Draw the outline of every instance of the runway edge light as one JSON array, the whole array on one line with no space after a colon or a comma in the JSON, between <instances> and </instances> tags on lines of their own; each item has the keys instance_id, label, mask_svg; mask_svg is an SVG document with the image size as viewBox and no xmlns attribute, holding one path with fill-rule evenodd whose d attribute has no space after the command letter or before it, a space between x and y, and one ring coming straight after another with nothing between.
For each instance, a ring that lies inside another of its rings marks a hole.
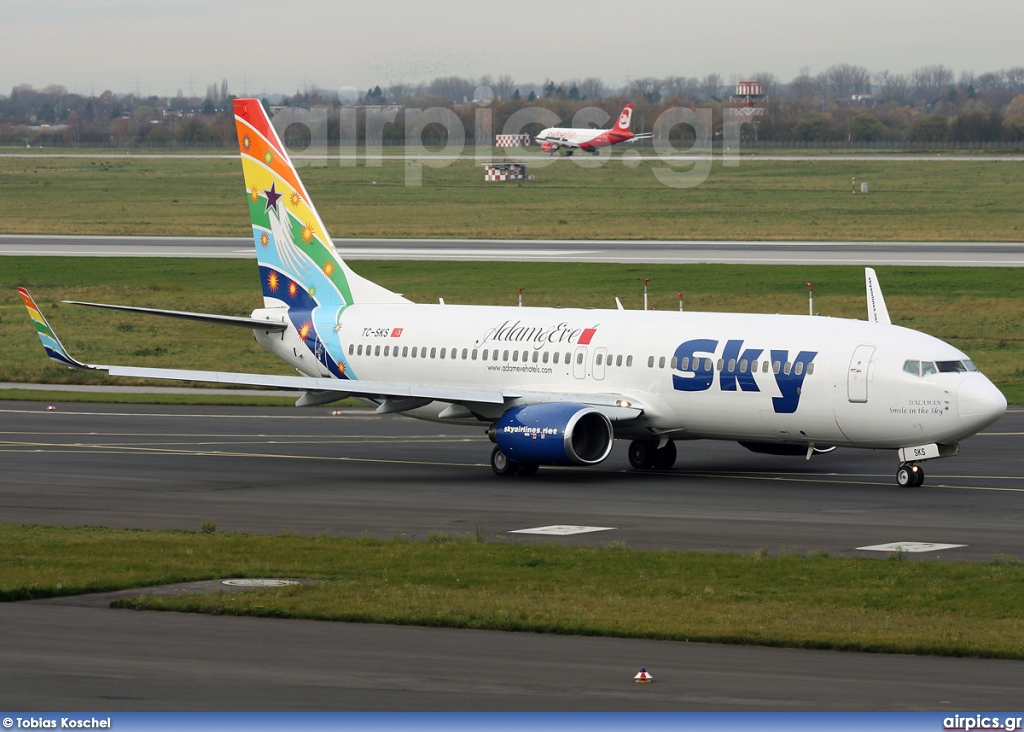
<instances>
[{"instance_id":1,"label":"runway edge light","mask_svg":"<svg viewBox=\"0 0 1024 732\"><path fill-rule=\"evenodd\" d=\"M635 675L634 679L636 683L649 683L653 682L653 678L646 670L646 668L641 668L640 672Z\"/></svg>"}]
</instances>

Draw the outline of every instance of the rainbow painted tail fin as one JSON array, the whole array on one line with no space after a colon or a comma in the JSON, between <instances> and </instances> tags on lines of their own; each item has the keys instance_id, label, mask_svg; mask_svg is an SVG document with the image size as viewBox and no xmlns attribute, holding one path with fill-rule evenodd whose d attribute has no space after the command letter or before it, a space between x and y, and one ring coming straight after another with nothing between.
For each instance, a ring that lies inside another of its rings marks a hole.
<instances>
[{"instance_id":1,"label":"rainbow painted tail fin","mask_svg":"<svg viewBox=\"0 0 1024 732\"><path fill-rule=\"evenodd\" d=\"M234 100L236 128L265 305L269 307L287 306L309 311L321 304L343 308L354 303L406 303L406 299L354 273L339 256L279 137L259 100L248 98Z\"/></svg>"}]
</instances>

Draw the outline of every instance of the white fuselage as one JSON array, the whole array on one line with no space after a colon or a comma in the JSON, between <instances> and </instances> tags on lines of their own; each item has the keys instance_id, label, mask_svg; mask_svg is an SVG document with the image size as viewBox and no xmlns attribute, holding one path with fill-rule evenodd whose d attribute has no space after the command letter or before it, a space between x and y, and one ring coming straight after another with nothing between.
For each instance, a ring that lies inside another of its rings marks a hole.
<instances>
[{"instance_id":1,"label":"white fuselage","mask_svg":"<svg viewBox=\"0 0 1024 732\"><path fill-rule=\"evenodd\" d=\"M391 304L349 306L339 313L314 311L318 332L330 334L326 347L344 359L346 374L353 379L505 389L552 395L552 402L567 394L619 395L629 403L643 405L642 418L616 427L616 437L716 438L767 442L893 448L930 443L954 443L1001 416L1006 402L990 381L976 370L918 375L903 369L908 361L970 364L965 354L936 338L901 327L847 319L786 315ZM310 376L326 375L313 358L291 358L302 350L290 348L281 355ZM447 404L437 403L411 413L434 418Z\"/></svg>"}]
</instances>

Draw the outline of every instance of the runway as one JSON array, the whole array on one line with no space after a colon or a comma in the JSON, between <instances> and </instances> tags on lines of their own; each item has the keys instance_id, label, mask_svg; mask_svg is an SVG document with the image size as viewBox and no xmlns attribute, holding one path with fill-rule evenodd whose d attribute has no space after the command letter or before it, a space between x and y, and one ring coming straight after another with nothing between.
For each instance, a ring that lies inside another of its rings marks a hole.
<instances>
[{"instance_id":1,"label":"runway","mask_svg":"<svg viewBox=\"0 0 1024 732\"><path fill-rule=\"evenodd\" d=\"M872 266L895 265L1024 267L1024 242L830 242L581 240L485 240L335 239L334 243L344 259L591 262L670 264L705 263L763 264L822 264ZM132 237L0 235L0 255L62 256L199 257L232 258L255 258L254 246L249 238Z\"/></svg>"},{"instance_id":2,"label":"runway","mask_svg":"<svg viewBox=\"0 0 1024 732\"><path fill-rule=\"evenodd\" d=\"M496 478L486 463L491 446L479 429L452 428L359 410L279 409L61 404L52 412L40 403L0 402L0 503L4 522L196 530L210 519L223 531L425 537L431 532L483 532L491 541L508 540L513 530L558 524L608 527L605 531L569 536L518 536L518 540L598 547L617 541L639 549L796 553L824 550L842 556L886 556L857 548L899 540L967 545L913 556L912 561L991 561L995 554L1020 555L1024 492L1019 445L1024 429L1024 410L1017 410L963 445L960 457L926 464L929 480L921 490L895 487L892 454L841 450L810 461L755 455L728 443L681 444L679 465L672 471L641 473L629 470L621 444L599 469L542 469L534 478ZM910 657L680 643L128 612L105 609L106 598L90 596L29 603L0 603L5 663L0 666L0 707L59 710L289 710L867 710L1004 709L1018 703L1024 664L989 660ZM640 665L654 672L657 683L644 688L631 682Z\"/></svg>"}]
</instances>

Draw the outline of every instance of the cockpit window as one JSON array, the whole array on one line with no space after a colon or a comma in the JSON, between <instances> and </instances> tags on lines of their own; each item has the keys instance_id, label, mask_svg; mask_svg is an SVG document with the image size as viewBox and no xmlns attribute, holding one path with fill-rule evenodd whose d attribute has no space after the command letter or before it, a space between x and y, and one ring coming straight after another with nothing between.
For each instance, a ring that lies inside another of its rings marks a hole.
<instances>
[{"instance_id":1,"label":"cockpit window","mask_svg":"<svg viewBox=\"0 0 1024 732\"><path fill-rule=\"evenodd\" d=\"M959 373L978 369L973 367L973 363L966 361L941 361L936 363L940 373Z\"/></svg>"},{"instance_id":2,"label":"cockpit window","mask_svg":"<svg viewBox=\"0 0 1024 732\"><path fill-rule=\"evenodd\" d=\"M937 362L910 360L905 361L903 367L903 371L909 374L919 376L927 376L939 373L953 373L974 372L978 371L977 367L968 359L960 361L941 361Z\"/></svg>"}]
</instances>

